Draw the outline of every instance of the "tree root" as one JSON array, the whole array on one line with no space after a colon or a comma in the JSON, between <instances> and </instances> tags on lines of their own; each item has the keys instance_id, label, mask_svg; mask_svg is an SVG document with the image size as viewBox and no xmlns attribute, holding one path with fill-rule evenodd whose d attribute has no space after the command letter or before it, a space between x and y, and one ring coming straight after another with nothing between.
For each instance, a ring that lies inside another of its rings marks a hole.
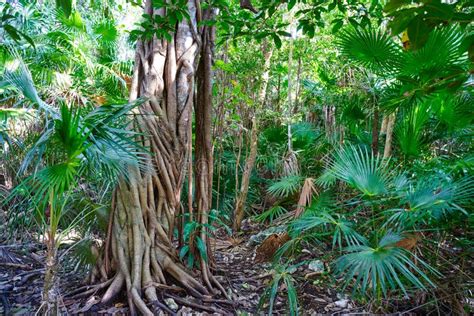
<instances>
[{"instance_id":1,"label":"tree root","mask_svg":"<svg viewBox=\"0 0 474 316\"><path fill-rule=\"evenodd\" d=\"M97 292L102 289L106 288L110 283L112 283L113 279L110 279L106 281L99 284L93 285L89 285L83 286L72 291L64 295L64 296L72 299L86 296Z\"/></svg>"},{"instance_id":2,"label":"tree root","mask_svg":"<svg viewBox=\"0 0 474 316\"><path fill-rule=\"evenodd\" d=\"M166 233L159 233L167 230L163 223L159 223L160 216L148 208L146 212L142 213L143 205L140 189L121 182L120 189L116 193L114 217L111 231L112 237L109 242L110 256L110 262L104 259L97 262L109 268L116 273L110 277L104 278L105 267L97 267L93 270L97 275L91 279L100 278L102 283L92 288L82 288L89 294L101 289L106 289L101 298L101 303L110 303L124 288L126 291L131 314L153 315L153 309L170 310L159 300L157 292L163 292L171 289L183 291L184 290L196 298L201 299L215 293L213 285L226 296L225 290L210 272L207 264L203 265L207 274L201 274L206 286L202 285L194 276L189 273L179 261L176 251L169 240ZM163 202L156 212L167 212L170 208L165 207ZM169 286L169 282L179 286ZM208 307L206 311L212 311ZM145 303L145 299L150 304Z\"/></svg>"},{"instance_id":3,"label":"tree root","mask_svg":"<svg viewBox=\"0 0 474 316\"><path fill-rule=\"evenodd\" d=\"M187 306L201 310L222 315L229 314L229 312L221 309L219 309L213 306L208 306L194 302L190 301L174 295L168 294L164 294L167 296L174 299L177 302L183 305Z\"/></svg>"}]
</instances>

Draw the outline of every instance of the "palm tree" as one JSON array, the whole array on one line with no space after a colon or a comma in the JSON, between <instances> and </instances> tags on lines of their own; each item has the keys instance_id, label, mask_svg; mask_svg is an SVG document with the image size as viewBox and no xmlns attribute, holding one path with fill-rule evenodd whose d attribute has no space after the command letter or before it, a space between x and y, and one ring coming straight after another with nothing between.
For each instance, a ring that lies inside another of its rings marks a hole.
<instances>
[{"instance_id":1,"label":"palm tree","mask_svg":"<svg viewBox=\"0 0 474 316\"><path fill-rule=\"evenodd\" d=\"M36 119L41 121L44 128L40 136L27 153L18 174L23 180L15 187L7 201L15 198L27 200L38 226L42 230L47 248L46 268L42 307L46 314L57 314L58 292L56 278L58 249L66 234L88 214L80 213L68 223L64 223L63 218L68 211L67 207L74 191L81 190L80 182L85 178L93 176L106 177L112 181L119 175L125 175L131 166L139 166L139 154L143 151L134 142L136 134L127 129L131 119L126 116L132 109L139 105L139 101L125 105L106 105L91 109L79 108L62 102L58 110L41 99L31 79L31 74L21 60L17 60L16 68L6 67L2 78L9 84L9 88L18 90L36 109ZM36 172L24 178L23 173L30 167Z\"/></svg>"},{"instance_id":2,"label":"palm tree","mask_svg":"<svg viewBox=\"0 0 474 316\"><path fill-rule=\"evenodd\" d=\"M438 122L442 122L451 119L453 127L456 118L466 117L466 107L447 104L442 108L450 110L440 111L439 104L448 99L459 99L463 85L469 79L469 62L466 45L462 45L466 38L465 32L461 28L453 26L435 28L428 36L423 46L405 50L386 33L380 30L368 29L349 29L341 33L339 44L341 54L355 63L369 70L386 82L381 101L382 108L390 114L399 109L397 123L394 129L400 150L406 157L418 156L427 140L425 133L428 120L433 119ZM461 120L466 125L473 120Z\"/></svg>"}]
</instances>

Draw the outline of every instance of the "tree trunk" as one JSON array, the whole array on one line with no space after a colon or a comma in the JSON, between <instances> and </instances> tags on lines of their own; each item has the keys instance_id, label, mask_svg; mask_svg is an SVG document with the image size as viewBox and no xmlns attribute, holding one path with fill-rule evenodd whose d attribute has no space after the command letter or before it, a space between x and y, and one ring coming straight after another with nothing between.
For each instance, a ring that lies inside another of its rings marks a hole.
<instances>
[{"instance_id":1,"label":"tree trunk","mask_svg":"<svg viewBox=\"0 0 474 316\"><path fill-rule=\"evenodd\" d=\"M297 74L296 81L296 92L294 100L294 103L293 114L297 114L299 110L299 99L301 91L301 86L300 79L301 81L302 63L302 59L300 55L298 58Z\"/></svg>"},{"instance_id":2,"label":"tree trunk","mask_svg":"<svg viewBox=\"0 0 474 316\"><path fill-rule=\"evenodd\" d=\"M372 125L372 143L371 145L373 154L376 155L378 154L378 135L379 129L378 131L379 117L379 111L376 105L374 108L374 111Z\"/></svg>"},{"instance_id":3,"label":"tree trunk","mask_svg":"<svg viewBox=\"0 0 474 316\"><path fill-rule=\"evenodd\" d=\"M201 239L207 246L207 253L206 257L200 255L200 266L204 283L212 290L212 283L219 288L223 294L226 294L225 290L213 276L210 271L209 263L211 263L212 255L207 237L208 233L206 226L208 223L208 214L211 208L212 202L213 166L212 119L212 80L213 76L212 67L215 32L215 26L203 26L201 30L201 45L202 43L201 54L197 76L197 95L195 107L196 131L195 152L196 200L198 219L200 226L199 235ZM215 14L213 9L208 9L203 12L203 20L212 20Z\"/></svg>"},{"instance_id":4,"label":"tree trunk","mask_svg":"<svg viewBox=\"0 0 474 316\"><path fill-rule=\"evenodd\" d=\"M388 116L388 118L386 128L386 137L385 142L384 153L383 157L388 159L391 155L392 149L392 143L393 133L396 115L397 114L393 113Z\"/></svg>"},{"instance_id":5,"label":"tree trunk","mask_svg":"<svg viewBox=\"0 0 474 316\"><path fill-rule=\"evenodd\" d=\"M247 157L241 182L240 189L236 199L235 212L234 210L233 229L234 233L240 230L242 221L244 217L245 209L244 209L247 198L251 174L256 160L257 151L258 147L258 131L257 120L255 116L253 117L252 124L250 140L250 152L248 157Z\"/></svg>"},{"instance_id":6,"label":"tree trunk","mask_svg":"<svg viewBox=\"0 0 474 316\"><path fill-rule=\"evenodd\" d=\"M49 230L48 234L46 260L45 274L44 281L44 286L42 296L43 304L42 309L44 315L55 315L59 314L58 305L59 294L57 280L57 249L55 237Z\"/></svg>"},{"instance_id":7,"label":"tree trunk","mask_svg":"<svg viewBox=\"0 0 474 316\"><path fill-rule=\"evenodd\" d=\"M134 129L144 135L140 141L151 153L142 157L147 167L129 166L127 178L120 179L114 195L108 241L105 246L104 269L100 269L103 282L111 276L113 280L102 298L102 302L109 302L125 287L129 303L131 314L136 314L138 310L141 314L153 315L152 309L145 305L144 297L153 305L166 309L158 300L156 285L172 281L187 289L189 293L197 297L209 294L208 289L203 286L180 264L177 252L173 245L173 231L176 216L181 210L180 198L188 160L190 136L189 129L193 99L193 87L196 59L200 49L201 40L198 35L199 2L188 0L187 5L191 19L180 21L170 41L154 38L150 40L142 40L137 43L134 71L130 95L130 102L140 97L146 101L140 106ZM164 9L152 9L152 0L145 2L145 14L156 15L164 15Z\"/></svg>"},{"instance_id":8,"label":"tree trunk","mask_svg":"<svg viewBox=\"0 0 474 316\"><path fill-rule=\"evenodd\" d=\"M385 115L383 118L380 129L380 134L386 134L387 128L387 124L389 119L389 115Z\"/></svg>"},{"instance_id":9,"label":"tree trunk","mask_svg":"<svg viewBox=\"0 0 474 316\"><path fill-rule=\"evenodd\" d=\"M240 230L242 221L244 216L244 209L247 198L251 174L256 160L258 145L258 136L257 109L253 116L250 139L250 152L246 160L244 171L242 175L241 185L236 198L236 202L234 211L233 228L234 233ZM264 70L262 74L262 82L258 97L259 102L258 106L262 106L266 96L267 87L269 79L270 67L270 63L273 51L269 46L268 42L264 41L262 44L262 49L264 57Z\"/></svg>"}]
</instances>

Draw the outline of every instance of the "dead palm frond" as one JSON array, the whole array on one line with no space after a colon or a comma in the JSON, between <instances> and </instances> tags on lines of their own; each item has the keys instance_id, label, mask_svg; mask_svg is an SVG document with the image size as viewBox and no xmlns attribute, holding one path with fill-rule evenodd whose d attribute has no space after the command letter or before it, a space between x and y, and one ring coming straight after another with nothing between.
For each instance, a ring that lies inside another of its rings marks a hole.
<instances>
[{"instance_id":1,"label":"dead palm frond","mask_svg":"<svg viewBox=\"0 0 474 316\"><path fill-rule=\"evenodd\" d=\"M312 200L313 194L318 194L318 192L316 188L314 183L314 179L309 177L305 179L303 186L301 190L300 195L295 213L294 218L298 217L302 214L306 207L310 205Z\"/></svg>"}]
</instances>

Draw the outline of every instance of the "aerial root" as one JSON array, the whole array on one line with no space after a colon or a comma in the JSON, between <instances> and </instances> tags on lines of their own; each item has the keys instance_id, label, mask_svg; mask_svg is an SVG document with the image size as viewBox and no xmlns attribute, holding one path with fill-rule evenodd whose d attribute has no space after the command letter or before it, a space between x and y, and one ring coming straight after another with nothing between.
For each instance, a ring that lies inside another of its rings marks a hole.
<instances>
[{"instance_id":1,"label":"aerial root","mask_svg":"<svg viewBox=\"0 0 474 316\"><path fill-rule=\"evenodd\" d=\"M89 285L83 286L72 291L64 295L64 296L72 299L81 297L89 295L107 287L108 285L112 283L113 279L111 279L106 281L99 284L93 285Z\"/></svg>"}]
</instances>

